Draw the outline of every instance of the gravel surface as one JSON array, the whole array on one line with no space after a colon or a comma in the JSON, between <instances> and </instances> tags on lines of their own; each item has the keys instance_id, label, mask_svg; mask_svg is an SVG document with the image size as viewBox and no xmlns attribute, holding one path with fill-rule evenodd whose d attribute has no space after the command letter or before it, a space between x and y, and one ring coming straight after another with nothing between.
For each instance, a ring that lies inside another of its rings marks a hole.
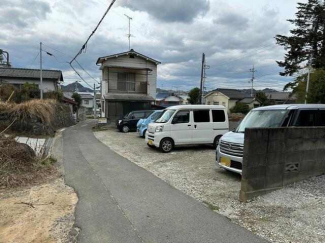
<instances>
[{"instance_id":1,"label":"gravel surface","mask_svg":"<svg viewBox=\"0 0 325 243\"><path fill-rule=\"evenodd\" d=\"M149 171L176 188L206 204L211 209L229 218L234 222L273 242L325 242L325 187L325 176L318 177L295 184L258 198L253 201L246 203L239 203L240 176L215 167L215 151L212 147L206 146L176 148L172 153L164 154L155 149L149 148L145 143L144 139L139 137L136 133L120 133L113 129L105 131L95 132L95 136L101 141L117 153Z\"/></svg>"}]
</instances>

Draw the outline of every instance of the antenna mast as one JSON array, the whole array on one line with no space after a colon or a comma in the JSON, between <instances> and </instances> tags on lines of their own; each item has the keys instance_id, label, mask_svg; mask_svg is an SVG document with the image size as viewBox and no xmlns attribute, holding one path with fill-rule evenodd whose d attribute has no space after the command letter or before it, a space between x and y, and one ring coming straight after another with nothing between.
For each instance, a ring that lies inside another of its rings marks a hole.
<instances>
[{"instance_id":1,"label":"antenna mast","mask_svg":"<svg viewBox=\"0 0 325 243\"><path fill-rule=\"evenodd\" d=\"M127 35L129 40L129 50L131 50L131 39L132 35L131 34L131 22L132 18L129 16L125 14L124 15L128 18L129 22L129 34Z\"/></svg>"}]
</instances>

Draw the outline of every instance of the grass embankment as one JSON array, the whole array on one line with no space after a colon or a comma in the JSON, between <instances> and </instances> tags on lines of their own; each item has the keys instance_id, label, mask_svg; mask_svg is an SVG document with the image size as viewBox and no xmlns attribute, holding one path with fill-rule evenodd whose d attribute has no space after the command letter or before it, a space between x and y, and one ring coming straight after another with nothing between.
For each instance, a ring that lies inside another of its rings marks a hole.
<instances>
[{"instance_id":1,"label":"grass embankment","mask_svg":"<svg viewBox=\"0 0 325 243\"><path fill-rule=\"evenodd\" d=\"M55 161L51 158L46 159L37 157L32 149L28 145L19 143L15 141L14 137L17 133L14 128L16 124L27 124L27 127L30 123L31 119L35 119L39 121L43 124L51 124L54 116L57 103L55 100L32 100L20 104L0 102L0 119L2 116L2 120L0 130L0 188L8 188L20 186L24 186L42 181L45 179L50 178L56 175L57 171L53 165ZM12 135L9 137L3 135L8 132Z\"/></svg>"},{"instance_id":2,"label":"grass embankment","mask_svg":"<svg viewBox=\"0 0 325 243\"><path fill-rule=\"evenodd\" d=\"M8 188L24 186L37 183L51 178L55 178L58 173L54 165L53 164L57 161L51 157L45 159L37 157L32 149L28 145L19 143L12 138L0 137L0 188Z\"/></svg>"}]
</instances>

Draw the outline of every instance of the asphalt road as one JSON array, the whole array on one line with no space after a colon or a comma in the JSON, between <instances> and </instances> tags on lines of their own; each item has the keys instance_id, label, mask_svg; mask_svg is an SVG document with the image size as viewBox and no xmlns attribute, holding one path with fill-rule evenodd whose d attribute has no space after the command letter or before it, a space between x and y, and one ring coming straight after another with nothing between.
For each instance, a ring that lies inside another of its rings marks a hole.
<instances>
[{"instance_id":1,"label":"asphalt road","mask_svg":"<svg viewBox=\"0 0 325 243\"><path fill-rule=\"evenodd\" d=\"M147 171L115 153L95 138L91 130L93 121L86 121L63 131L63 157L66 183L75 189L79 198L76 210L76 226L82 229L78 237L78 242L85 242L89 243L98 242L104 243L109 242L117 243L144 242L152 243L156 242L187 243L193 242L208 243L212 242L221 243L245 243L266 242L245 229L232 223L226 218L210 210L201 203L172 187Z\"/></svg>"}]
</instances>

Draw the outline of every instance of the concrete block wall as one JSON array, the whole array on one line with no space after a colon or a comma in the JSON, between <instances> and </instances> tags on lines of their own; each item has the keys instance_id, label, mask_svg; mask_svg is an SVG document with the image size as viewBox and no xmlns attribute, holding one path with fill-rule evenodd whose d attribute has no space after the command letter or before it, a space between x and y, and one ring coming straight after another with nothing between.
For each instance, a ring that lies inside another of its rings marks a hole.
<instances>
[{"instance_id":1,"label":"concrete block wall","mask_svg":"<svg viewBox=\"0 0 325 243\"><path fill-rule=\"evenodd\" d=\"M240 196L240 200L244 202L255 197L280 188L286 185L306 179L310 177L321 175L325 173L325 128L317 127L306 127L302 128L261 128L245 129L244 155L241 187Z\"/></svg>"}]
</instances>

